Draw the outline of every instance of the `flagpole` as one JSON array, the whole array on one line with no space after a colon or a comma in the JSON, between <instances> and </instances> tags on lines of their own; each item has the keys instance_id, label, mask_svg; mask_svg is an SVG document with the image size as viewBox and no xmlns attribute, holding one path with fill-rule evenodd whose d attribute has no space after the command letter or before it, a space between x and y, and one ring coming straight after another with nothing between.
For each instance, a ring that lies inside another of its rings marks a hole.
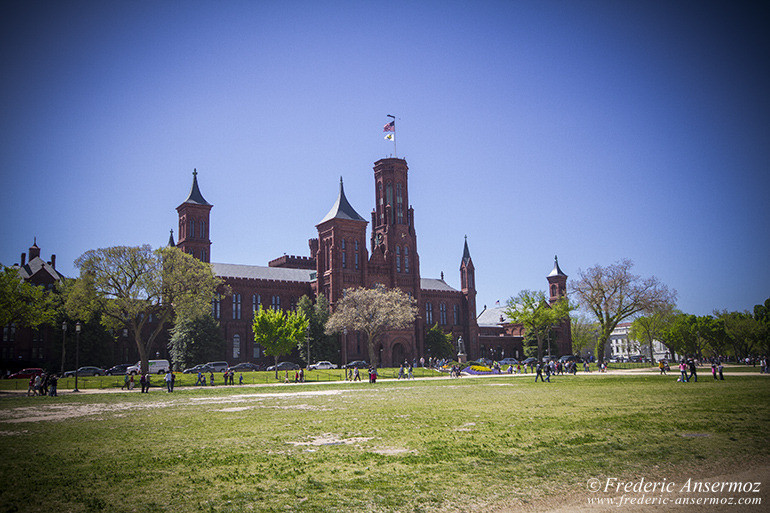
<instances>
[{"instance_id":1,"label":"flagpole","mask_svg":"<svg viewBox=\"0 0 770 513\"><path fill-rule=\"evenodd\" d=\"M386 116L393 119L393 128L394 128L393 132L394 152L394 157L398 159L397 154L396 129L395 116L391 115Z\"/></svg>"}]
</instances>

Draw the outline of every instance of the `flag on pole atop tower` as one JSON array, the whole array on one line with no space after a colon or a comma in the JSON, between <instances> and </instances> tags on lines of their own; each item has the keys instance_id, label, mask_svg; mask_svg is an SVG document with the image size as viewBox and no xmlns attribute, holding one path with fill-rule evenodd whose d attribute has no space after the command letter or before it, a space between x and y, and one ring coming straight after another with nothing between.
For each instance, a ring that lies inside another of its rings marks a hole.
<instances>
[{"instance_id":1,"label":"flag on pole atop tower","mask_svg":"<svg viewBox=\"0 0 770 513\"><path fill-rule=\"evenodd\" d=\"M392 120L384 126L384 132L395 132L395 120Z\"/></svg>"}]
</instances>

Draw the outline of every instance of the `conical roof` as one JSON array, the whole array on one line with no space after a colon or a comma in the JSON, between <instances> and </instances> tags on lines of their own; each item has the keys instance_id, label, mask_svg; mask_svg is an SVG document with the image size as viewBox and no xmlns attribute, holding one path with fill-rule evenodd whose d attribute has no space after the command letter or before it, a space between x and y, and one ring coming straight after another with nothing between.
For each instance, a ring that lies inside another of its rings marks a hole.
<instances>
[{"instance_id":1,"label":"conical roof","mask_svg":"<svg viewBox=\"0 0 770 513\"><path fill-rule=\"evenodd\" d=\"M558 264L558 257L556 256L554 257L555 261L554 266L548 277L554 277L558 276L565 277L566 279L567 276L560 268Z\"/></svg>"},{"instance_id":2,"label":"conical roof","mask_svg":"<svg viewBox=\"0 0 770 513\"><path fill-rule=\"evenodd\" d=\"M367 222L354 209L347 200L344 191L342 176L340 179L340 186L338 198L330 210L322 220L317 224L321 224L332 219L343 219Z\"/></svg>"},{"instance_id":3,"label":"conical roof","mask_svg":"<svg viewBox=\"0 0 770 513\"><path fill-rule=\"evenodd\" d=\"M193 174L193 181L190 193L187 199L182 203L191 203L201 205L211 206L203 197L199 189L197 178L197 169L194 169Z\"/></svg>"},{"instance_id":4,"label":"conical roof","mask_svg":"<svg viewBox=\"0 0 770 513\"><path fill-rule=\"evenodd\" d=\"M170 230L170 234L168 243L168 247L175 247L175 244L173 236L173 230L174 229Z\"/></svg>"},{"instance_id":5,"label":"conical roof","mask_svg":"<svg viewBox=\"0 0 770 513\"><path fill-rule=\"evenodd\" d=\"M467 242L467 234L465 237L464 249L463 252L462 262L467 265L471 258Z\"/></svg>"}]
</instances>

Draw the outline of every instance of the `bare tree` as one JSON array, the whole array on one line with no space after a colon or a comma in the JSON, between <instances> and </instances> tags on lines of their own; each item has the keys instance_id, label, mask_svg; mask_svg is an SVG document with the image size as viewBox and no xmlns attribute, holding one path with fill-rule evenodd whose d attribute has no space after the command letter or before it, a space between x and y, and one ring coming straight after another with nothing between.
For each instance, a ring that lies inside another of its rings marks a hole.
<instances>
[{"instance_id":1,"label":"bare tree","mask_svg":"<svg viewBox=\"0 0 770 513\"><path fill-rule=\"evenodd\" d=\"M338 301L334 312L326 323L326 334L338 333L346 329L352 331L359 331L365 333L367 337L369 356L371 364L377 365L375 350L376 344L386 331L407 329L411 327L417 314L417 309L415 300L399 289L385 289L382 285L373 289L357 288L347 289L342 299Z\"/></svg>"},{"instance_id":2,"label":"bare tree","mask_svg":"<svg viewBox=\"0 0 770 513\"><path fill-rule=\"evenodd\" d=\"M639 340L640 346L640 351L642 341L648 345L651 366L655 362L653 344L655 340L660 340L673 315L674 309L674 304L664 304L662 307L654 309L646 315L638 317L633 321L629 335L629 339Z\"/></svg>"},{"instance_id":3,"label":"bare tree","mask_svg":"<svg viewBox=\"0 0 770 513\"><path fill-rule=\"evenodd\" d=\"M578 279L572 282L571 287L576 299L584 309L590 312L596 317L600 329L597 347L597 357L600 361L604 359L605 344L618 323L639 313L651 312L675 302L677 294L675 290L670 290L655 277L643 278L630 272L634 263L627 258L605 267L598 265L578 272Z\"/></svg>"}]
</instances>

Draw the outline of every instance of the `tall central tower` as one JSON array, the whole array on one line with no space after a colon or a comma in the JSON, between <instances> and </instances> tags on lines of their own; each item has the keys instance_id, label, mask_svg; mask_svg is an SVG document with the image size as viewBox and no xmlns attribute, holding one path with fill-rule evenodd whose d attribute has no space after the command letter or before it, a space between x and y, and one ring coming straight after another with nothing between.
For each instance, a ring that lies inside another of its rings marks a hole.
<instances>
[{"instance_id":1,"label":"tall central tower","mask_svg":"<svg viewBox=\"0 0 770 513\"><path fill-rule=\"evenodd\" d=\"M419 261L414 223L414 210L409 204L408 179L408 167L405 160L396 158L386 158L376 162L374 167L375 189L375 207L372 213L372 223L371 244L372 264L375 268L370 270L371 274L381 279L383 284L390 287L398 287L416 295L419 291Z\"/></svg>"},{"instance_id":2,"label":"tall central tower","mask_svg":"<svg viewBox=\"0 0 770 513\"><path fill-rule=\"evenodd\" d=\"M213 206L204 199L199 189L197 179L197 170L194 170L192 187L187 199L176 208L179 218L179 226L177 247L187 253L204 262L210 262L210 252L211 242L209 236L209 225L210 211Z\"/></svg>"}]
</instances>

